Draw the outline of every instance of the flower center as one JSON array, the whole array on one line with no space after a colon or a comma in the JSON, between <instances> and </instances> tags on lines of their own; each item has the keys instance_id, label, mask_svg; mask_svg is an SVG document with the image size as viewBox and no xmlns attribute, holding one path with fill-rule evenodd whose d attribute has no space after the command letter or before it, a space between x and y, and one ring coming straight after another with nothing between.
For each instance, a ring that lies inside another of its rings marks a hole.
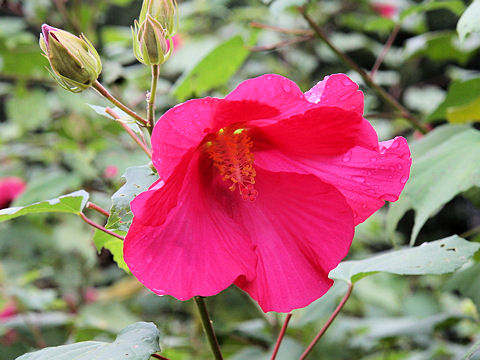
<instances>
[{"instance_id":1,"label":"flower center","mask_svg":"<svg viewBox=\"0 0 480 360\"><path fill-rule=\"evenodd\" d=\"M254 188L256 172L253 165L254 161L254 156L251 150L253 143L242 129L235 130L221 129L216 135L214 140L207 142L207 152L209 156L225 181L231 181L232 185L228 188L233 191L238 187L243 200L247 200L254 201L259 193Z\"/></svg>"}]
</instances>

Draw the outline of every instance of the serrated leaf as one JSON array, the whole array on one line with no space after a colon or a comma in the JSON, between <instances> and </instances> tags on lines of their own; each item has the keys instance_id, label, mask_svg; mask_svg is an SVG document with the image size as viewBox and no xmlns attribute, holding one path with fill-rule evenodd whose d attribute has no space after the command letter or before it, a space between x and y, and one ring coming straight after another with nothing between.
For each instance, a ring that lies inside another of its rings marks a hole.
<instances>
[{"instance_id":1,"label":"serrated leaf","mask_svg":"<svg viewBox=\"0 0 480 360\"><path fill-rule=\"evenodd\" d=\"M442 119L446 119L447 115L448 109L454 107L458 107L467 105L471 103L478 98L478 94L480 94L480 78L475 78L464 81L454 81L450 86L448 90L447 95L445 99L437 108L433 113L428 116L427 121L437 120Z\"/></svg>"},{"instance_id":2,"label":"serrated leaf","mask_svg":"<svg viewBox=\"0 0 480 360\"><path fill-rule=\"evenodd\" d=\"M474 186L480 186L480 167L478 166L480 157L480 132L467 126L455 125L445 125L436 129L411 146L413 162L410 177L398 201L390 206L387 218L387 230L391 237L399 221L409 209L415 210L415 220L413 230L411 235L410 244L414 244L420 230L429 217L433 216L439 209L456 195Z\"/></svg>"},{"instance_id":3,"label":"serrated leaf","mask_svg":"<svg viewBox=\"0 0 480 360\"><path fill-rule=\"evenodd\" d=\"M128 168L122 177L126 179L125 183L112 197L112 206L110 210L110 216L106 228L108 229L115 230L128 231L133 216L130 209L130 202L139 194L147 190L154 181L158 180L158 175L152 171L149 165L145 165L141 166L136 166Z\"/></svg>"},{"instance_id":4,"label":"serrated leaf","mask_svg":"<svg viewBox=\"0 0 480 360\"><path fill-rule=\"evenodd\" d=\"M395 274L406 275L444 274L454 271L466 263L471 256L480 248L480 244L467 241L455 235L447 238L423 244L417 247L391 251L362 260L346 261L341 263L329 273L329 278L336 280L342 280L348 283L354 283L364 277L379 272L385 272Z\"/></svg>"},{"instance_id":5,"label":"serrated leaf","mask_svg":"<svg viewBox=\"0 0 480 360\"><path fill-rule=\"evenodd\" d=\"M70 213L79 214L83 209L88 201L89 195L86 191L80 190L75 192L52 199L36 203L22 207L13 207L0 210L0 222L21 216L34 213L50 213L54 212L61 213Z\"/></svg>"},{"instance_id":6,"label":"serrated leaf","mask_svg":"<svg viewBox=\"0 0 480 360\"><path fill-rule=\"evenodd\" d=\"M474 0L465 11L460 18L457 24L457 31L461 41L463 42L466 37L471 33L480 31L480 24L479 20L480 16L480 0Z\"/></svg>"},{"instance_id":7,"label":"serrated leaf","mask_svg":"<svg viewBox=\"0 0 480 360\"><path fill-rule=\"evenodd\" d=\"M83 342L55 347L46 348L39 351L25 354L15 360L120 360L148 360L152 354L160 351L159 340L159 331L153 323L139 322L129 326L121 331L113 343L94 341Z\"/></svg>"},{"instance_id":8,"label":"serrated leaf","mask_svg":"<svg viewBox=\"0 0 480 360\"><path fill-rule=\"evenodd\" d=\"M240 67L246 59L249 53L241 36L237 35L224 42L215 48L198 63L194 68L184 75L176 82L173 93L181 102L192 96L199 96L207 91L222 85L226 83L235 73Z\"/></svg>"},{"instance_id":9,"label":"serrated leaf","mask_svg":"<svg viewBox=\"0 0 480 360\"><path fill-rule=\"evenodd\" d=\"M119 239L100 230L96 230L94 234L93 241L98 251L100 252L102 248L109 250L112 255L114 260L120 268L129 273L129 269L124 260L123 255L123 241ZM126 235L126 231L112 230L116 233L122 236Z\"/></svg>"}]
</instances>

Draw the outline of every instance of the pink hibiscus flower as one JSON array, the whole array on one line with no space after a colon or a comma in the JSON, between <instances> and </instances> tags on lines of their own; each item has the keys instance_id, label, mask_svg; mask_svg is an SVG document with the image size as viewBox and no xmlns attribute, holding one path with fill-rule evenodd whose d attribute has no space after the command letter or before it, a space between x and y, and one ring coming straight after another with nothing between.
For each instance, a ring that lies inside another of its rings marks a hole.
<instances>
[{"instance_id":1,"label":"pink hibiscus flower","mask_svg":"<svg viewBox=\"0 0 480 360\"><path fill-rule=\"evenodd\" d=\"M11 203L14 200L25 190L26 186L25 182L20 178L11 176L13 177L8 177L0 178L0 209L7 208Z\"/></svg>"},{"instance_id":2,"label":"pink hibiscus flower","mask_svg":"<svg viewBox=\"0 0 480 360\"><path fill-rule=\"evenodd\" d=\"M224 99L210 98L190 100L171 109L158 122L152 135L153 161L160 177L148 190L135 198L131 204L134 217L124 245L125 260L133 274L148 288L159 295L169 294L183 301L196 295L209 296L218 293L233 283L251 295L265 311L287 312L307 305L327 292L332 283L327 274L347 255L354 233L354 226L363 221L382 206L385 200L396 201L408 178L411 162L409 148L403 137L379 143L375 131L363 117L363 95L356 84L343 74L328 76L305 94L292 81L277 75L266 75L243 82Z\"/></svg>"}]
</instances>

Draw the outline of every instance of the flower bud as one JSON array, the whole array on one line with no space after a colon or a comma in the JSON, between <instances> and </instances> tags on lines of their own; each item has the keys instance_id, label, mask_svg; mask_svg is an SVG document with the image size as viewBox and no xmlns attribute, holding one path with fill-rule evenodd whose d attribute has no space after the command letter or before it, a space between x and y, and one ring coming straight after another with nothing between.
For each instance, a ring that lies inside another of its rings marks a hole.
<instances>
[{"instance_id":1,"label":"flower bud","mask_svg":"<svg viewBox=\"0 0 480 360\"><path fill-rule=\"evenodd\" d=\"M99 55L93 46L83 34L78 37L66 31L43 24L40 36L39 44L44 54L48 59L52 69L51 73L60 86L72 92L80 92L90 87L97 79L101 71L102 67Z\"/></svg>"},{"instance_id":2,"label":"flower bud","mask_svg":"<svg viewBox=\"0 0 480 360\"><path fill-rule=\"evenodd\" d=\"M167 42L166 36L166 32L159 22L148 14L142 23L135 22L135 28L132 29L133 35L133 45L135 57L141 62L146 65L158 65L164 63L169 57L173 46Z\"/></svg>"},{"instance_id":3,"label":"flower bud","mask_svg":"<svg viewBox=\"0 0 480 360\"><path fill-rule=\"evenodd\" d=\"M167 33L167 38L172 37L176 32L178 16L177 5L176 0L144 0L142 6L139 18L139 24L143 23L148 15L149 15L160 23Z\"/></svg>"}]
</instances>

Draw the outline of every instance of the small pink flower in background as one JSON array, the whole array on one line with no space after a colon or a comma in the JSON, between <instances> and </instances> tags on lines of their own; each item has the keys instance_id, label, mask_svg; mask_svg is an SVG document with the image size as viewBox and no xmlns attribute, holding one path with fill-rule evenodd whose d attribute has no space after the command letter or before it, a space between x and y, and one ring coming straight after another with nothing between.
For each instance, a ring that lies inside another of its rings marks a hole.
<instances>
[{"instance_id":1,"label":"small pink flower in background","mask_svg":"<svg viewBox=\"0 0 480 360\"><path fill-rule=\"evenodd\" d=\"M224 99L210 98L190 100L171 109L158 121L152 136L153 162L160 177L148 190L135 198L131 204L134 217L124 245L125 260L133 274L148 288L159 295L171 295L183 301L196 295L205 296L215 295L233 283L251 295L265 311L287 312L307 305L327 292L333 283L327 275L347 255L354 233L354 226L365 220L388 201L396 201L409 176L411 161L408 145L402 136L379 144L377 135L368 121L363 118L363 94L345 74L335 74L327 77L305 94L289 79L276 75L266 75L243 82Z\"/></svg>"},{"instance_id":2,"label":"small pink flower in background","mask_svg":"<svg viewBox=\"0 0 480 360\"><path fill-rule=\"evenodd\" d=\"M87 304L96 302L98 299L98 292L95 288L91 287L88 287L83 294L84 300Z\"/></svg>"},{"instance_id":3,"label":"small pink flower in background","mask_svg":"<svg viewBox=\"0 0 480 360\"><path fill-rule=\"evenodd\" d=\"M181 35L179 34L177 34L172 37L173 51L174 52L180 48L183 44L183 39ZM170 48L170 41L167 41L167 52Z\"/></svg>"},{"instance_id":4,"label":"small pink flower in background","mask_svg":"<svg viewBox=\"0 0 480 360\"><path fill-rule=\"evenodd\" d=\"M106 167L103 174L104 178L109 179L115 178L118 174L119 171L117 166L111 165L110 165Z\"/></svg>"},{"instance_id":5,"label":"small pink flower in background","mask_svg":"<svg viewBox=\"0 0 480 360\"><path fill-rule=\"evenodd\" d=\"M26 187L26 183L20 178L11 176L13 177L6 177L0 178L0 209L6 208L19 196L23 193Z\"/></svg>"},{"instance_id":6,"label":"small pink flower in background","mask_svg":"<svg viewBox=\"0 0 480 360\"><path fill-rule=\"evenodd\" d=\"M14 301L8 301L0 311L0 323L2 320L6 320L17 314L17 309L16 305Z\"/></svg>"},{"instance_id":7,"label":"small pink flower in background","mask_svg":"<svg viewBox=\"0 0 480 360\"><path fill-rule=\"evenodd\" d=\"M373 2L372 4L372 8L379 14L383 17L391 19L395 17L398 12L399 8L397 4L390 2Z\"/></svg>"}]
</instances>

